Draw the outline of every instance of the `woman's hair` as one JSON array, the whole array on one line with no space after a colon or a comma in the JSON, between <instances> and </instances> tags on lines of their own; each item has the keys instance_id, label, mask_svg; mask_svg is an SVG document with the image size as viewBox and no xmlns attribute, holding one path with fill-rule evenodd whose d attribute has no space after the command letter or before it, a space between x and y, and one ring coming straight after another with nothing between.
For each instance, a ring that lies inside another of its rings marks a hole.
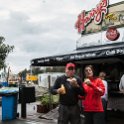
<instances>
[{"instance_id":1,"label":"woman's hair","mask_svg":"<svg viewBox=\"0 0 124 124\"><path fill-rule=\"evenodd\" d=\"M88 69L88 67L91 68L91 69L93 73L94 76L95 74L93 65L86 65L84 69L84 74L87 67ZM85 76L86 78L86 73Z\"/></svg>"},{"instance_id":2,"label":"woman's hair","mask_svg":"<svg viewBox=\"0 0 124 124\"><path fill-rule=\"evenodd\" d=\"M94 67L91 65L86 65L84 69L85 72L86 68L89 68L87 67L91 68L91 69L94 73Z\"/></svg>"},{"instance_id":3,"label":"woman's hair","mask_svg":"<svg viewBox=\"0 0 124 124\"><path fill-rule=\"evenodd\" d=\"M105 78L106 77L106 73L102 71L99 73L99 77Z\"/></svg>"}]
</instances>

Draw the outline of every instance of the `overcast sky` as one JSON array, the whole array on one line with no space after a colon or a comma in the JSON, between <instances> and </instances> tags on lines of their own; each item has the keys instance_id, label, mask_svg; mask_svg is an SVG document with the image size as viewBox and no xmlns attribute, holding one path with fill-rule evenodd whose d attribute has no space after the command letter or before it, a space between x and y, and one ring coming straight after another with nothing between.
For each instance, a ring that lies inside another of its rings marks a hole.
<instances>
[{"instance_id":1,"label":"overcast sky","mask_svg":"<svg viewBox=\"0 0 124 124\"><path fill-rule=\"evenodd\" d=\"M77 48L76 47L76 42L80 37L80 36L74 26L77 19L77 17L82 10L87 10L85 11L91 10L91 9L96 7L100 0L0 0L0 36L6 37L5 38L5 44L14 45L15 47L14 51L11 53L9 55L6 62L8 66L10 66L11 70L13 73L17 73L22 70L26 68L29 69L30 63L31 60L35 58L60 54L72 51ZM123 0L109 0L110 4L122 1Z\"/></svg>"}]
</instances>

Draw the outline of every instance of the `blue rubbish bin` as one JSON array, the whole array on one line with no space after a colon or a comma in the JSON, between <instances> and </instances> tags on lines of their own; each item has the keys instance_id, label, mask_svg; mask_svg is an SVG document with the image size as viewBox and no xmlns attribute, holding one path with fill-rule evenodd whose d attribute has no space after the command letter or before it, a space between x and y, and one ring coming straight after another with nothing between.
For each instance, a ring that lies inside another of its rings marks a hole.
<instances>
[{"instance_id":1,"label":"blue rubbish bin","mask_svg":"<svg viewBox=\"0 0 124 124\"><path fill-rule=\"evenodd\" d=\"M12 94L7 94L3 96L2 97L2 121L7 120L9 120L16 119L17 111L17 93L10 93Z\"/></svg>"},{"instance_id":2,"label":"blue rubbish bin","mask_svg":"<svg viewBox=\"0 0 124 124\"><path fill-rule=\"evenodd\" d=\"M5 87L8 87L8 82L2 82L1 85Z\"/></svg>"},{"instance_id":3,"label":"blue rubbish bin","mask_svg":"<svg viewBox=\"0 0 124 124\"><path fill-rule=\"evenodd\" d=\"M0 95L2 96L2 121L16 119L17 114L17 110L18 98L18 94L17 90L15 90L11 88L5 88L7 89L2 89L4 90L0 91Z\"/></svg>"}]
</instances>

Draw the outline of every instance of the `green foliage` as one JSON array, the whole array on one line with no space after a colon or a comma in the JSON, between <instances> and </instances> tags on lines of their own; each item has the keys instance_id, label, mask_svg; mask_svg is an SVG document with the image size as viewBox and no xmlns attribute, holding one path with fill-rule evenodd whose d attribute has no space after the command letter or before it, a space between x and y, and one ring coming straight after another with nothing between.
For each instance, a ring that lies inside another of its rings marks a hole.
<instances>
[{"instance_id":1,"label":"green foliage","mask_svg":"<svg viewBox=\"0 0 124 124\"><path fill-rule=\"evenodd\" d=\"M5 38L1 36L0 37L0 69L4 68L6 65L5 66L5 61L9 53L13 51L14 47L15 46L11 46L7 44L4 44Z\"/></svg>"},{"instance_id":2,"label":"green foliage","mask_svg":"<svg viewBox=\"0 0 124 124\"><path fill-rule=\"evenodd\" d=\"M24 79L22 80L26 80L26 74L30 72L26 69L23 70L17 74L22 78Z\"/></svg>"},{"instance_id":3,"label":"green foliage","mask_svg":"<svg viewBox=\"0 0 124 124\"><path fill-rule=\"evenodd\" d=\"M57 104L59 100L59 96L57 95L52 95L46 94L42 96L41 99L41 104L44 105L49 105L50 103L51 100L51 104Z\"/></svg>"},{"instance_id":4,"label":"green foliage","mask_svg":"<svg viewBox=\"0 0 124 124\"><path fill-rule=\"evenodd\" d=\"M32 71L33 75L38 75L39 73L43 73L44 71L45 70L41 70L41 69L37 67L38 68L34 67L36 68L32 68Z\"/></svg>"},{"instance_id":5,"label":"green foliage","mask_svg":"<svg viewBox=\"0 0 124 124\"><path fill-rule=\"evenodd\" d=\"M47 94L41 97L41 103L42 105L46 105L50 103L49 102L50 99L48 94Z\"/></svg>"},{"instance_id":6,"label":"green foliage","mask_svg":"<svg viewBox=\"0 0 124 124\"><path fill-rule=\"evenodd\" d=\"M59 102L59 95L52 95L52 103L54 104L58 104Z\"/></svg>"},{"instance_id":7,"label":"green foliage","mask_svg":"<svg viewBox=\"0 0 124 124\"><path fill-rule=\"evenodd\" d=\"M55 66L53 67L47 67L45 71L46 72L64 72L65 71L65 67L59 66L61 67Z\"/></svg>"}]
</instances>

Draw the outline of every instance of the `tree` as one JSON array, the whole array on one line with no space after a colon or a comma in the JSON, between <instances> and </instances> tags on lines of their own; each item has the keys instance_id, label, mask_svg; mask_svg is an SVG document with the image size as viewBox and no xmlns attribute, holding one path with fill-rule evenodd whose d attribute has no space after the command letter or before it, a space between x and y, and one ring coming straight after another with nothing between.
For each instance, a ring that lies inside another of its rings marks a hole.
<instances>
[{"instance_id":1,"label":"tree","mask_svg":"<svg viewBox=\"0 0 124 124\"><path fill-rule=\"evenodd\" d=\"M26 74L29 72L27 71L29 70L25 69L18 73L18 74L22 79L23 80L25 81L26 79Z\"/></svg>"},{"instance_id":2,"label":"tree","mask_svg":"<svg viewBox=\"0 0 124 124\"><path fill-rule=\"evenodd\" d=\"M11 46L7 44L4 44L5 38L2 36L0 36L0 71L1 69L6 67L5 61L9 53L13 51L14 47L13 45Z\"/></svg>"},{"instance_id":3,"label":"tree","mask_svg":"<svg viewBox=\"0 0 124 124\"><path fill-rule=\"evenodd\" d=\"M38 67L34 67L36 68L32 68L32 73L33 75L37 75L44 72L45 71ZM31 71L31 70L30 69L30 71Z\"/></svg>"},{"instance_id":4,"label":"tree","mask_svg":"<svg viewBox=\"0 0 124 124\"><path fill-rule=\"evenodd\" d=\"M47 67L45 71L48 72L64 72L64 70L65 70L63 66L53 66L55 67L50 66L52 67Z\"/></svg>"}]
</instances>

